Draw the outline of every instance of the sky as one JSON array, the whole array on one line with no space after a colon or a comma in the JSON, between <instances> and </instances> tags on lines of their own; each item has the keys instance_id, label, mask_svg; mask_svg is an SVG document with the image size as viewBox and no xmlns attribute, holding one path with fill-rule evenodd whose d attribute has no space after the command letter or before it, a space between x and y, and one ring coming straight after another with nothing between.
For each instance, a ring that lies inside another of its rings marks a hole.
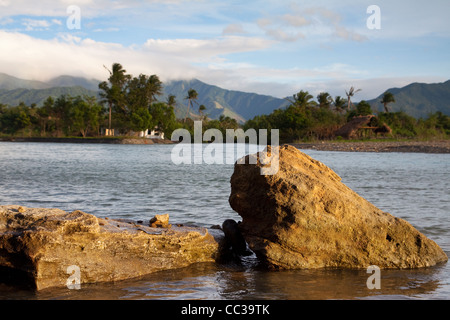
<instances>
[{"instance_id":1,"label":"sky","mask_svg":"<svg viewBox=\"0 0 450 320\"><path fill-rule=\"evenodd\" d=\"M361 90L353 100L373 99L391 87L402 87L413 82L435 83L450 80L450 0L409 1L403 0L350 0L330 1L324 0L306 1L263 0L259 1L175 0L0 0L0 71L20 78L45 81L60 75L69 75L106 80L109 74L105 67L110 68L113 63L120 63L132 76L157 74L162 81L194 78L227 89L258 93L283 98L306 89L315 96L321 92L328 92L333 96L344 96L351 86Z\"/></svg>"}]
</instances>

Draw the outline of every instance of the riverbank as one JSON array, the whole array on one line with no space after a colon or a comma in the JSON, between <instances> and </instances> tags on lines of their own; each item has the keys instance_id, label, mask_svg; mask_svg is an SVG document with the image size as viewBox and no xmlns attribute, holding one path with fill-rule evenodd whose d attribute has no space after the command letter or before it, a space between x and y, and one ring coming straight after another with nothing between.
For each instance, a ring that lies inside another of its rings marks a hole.
<instances>
[{"instance_id":1,"label":"riverbank","mask_svg":"<svg viewBox=\"0 0 450 320\"><path fill-rule=\"evenodd\" d=\"M0 141L13 142L35 142L58 143L75 143L79 144L83 143L92 144L134 144L138 145L149 144L147 145L156 144L173 144L173 142L169 140L161 139L134 138L118 138L112 137L106 138L79 138L75 137L67 138L21 138L9 137L7 138L0 138Z\"/></svg>"},{"instance_id":2,"label":"riverbank","mask_svg":"<svg viewBox=\"0 0 450 320\"><path fill-rule=\"evenodd\" d=\"M413 153L450 153L450 140L444 140L440 141L353 141L320 141L312 143L291 143L291 145L299 149L307 150L330 151L353 152L390 152Z\"/></svg>"}]
</instances>

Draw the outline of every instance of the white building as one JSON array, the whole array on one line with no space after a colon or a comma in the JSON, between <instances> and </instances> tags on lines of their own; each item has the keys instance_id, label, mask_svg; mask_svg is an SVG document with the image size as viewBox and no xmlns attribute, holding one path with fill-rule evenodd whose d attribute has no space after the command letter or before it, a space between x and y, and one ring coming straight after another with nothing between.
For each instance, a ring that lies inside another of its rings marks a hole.
<instances>
[{"instance_id":1,"label":"white building","mask_svg":"<svg viewBox=\"0 0 450 320\"><path fill-rule=\"evenodd\" d=\"M164 139L164 132L163 132L157 127L156 127L150 131L148 129L144 131L139 132L139 137L143 138L156 139Z\"/></svg>"}]
</instances>

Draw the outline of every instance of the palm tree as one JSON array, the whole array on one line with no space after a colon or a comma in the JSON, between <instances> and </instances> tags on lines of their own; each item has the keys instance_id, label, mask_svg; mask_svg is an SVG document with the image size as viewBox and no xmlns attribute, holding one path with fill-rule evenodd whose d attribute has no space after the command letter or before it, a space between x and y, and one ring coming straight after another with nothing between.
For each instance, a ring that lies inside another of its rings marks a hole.
<instances>
[{"instance_id":1,"label":"palm tree","mask_svg":"<svg viewBox=\"0 0 450 320\"><path fill-rule=\"evenodd\" d=\"M188 100L188 108L186 116L184 120L185 122L189 114L191 104L194 102L197 102L198 97L198 93L193 89L190 89L188 92L188 96L184 99Z\"/></svg>"},{"instance_id":2,"label":"palm tree","mask_svg":"<svg viewBox=\"0 0 450 320\"><path fill-rule=\"evenodd\" d=\"M104 92L100 92L100 97L103 98L103 102L108 103L109 107L109 129L111 129L112 108L113 104L119 105L121 102L123 94L123 89L131 76L126 74L126 70L118 63L114 63L112 66L112 70L109 70L105 65L104 68L110 73L110 77L108 78L108 82L104 81L99 84L99 89Z\"/></svg>"},{"instance_id":3,"label":"palm tree","mask_svg":"<svg viewBox=\"0 0 450 320\"><path fill-rule=\"evenodd\" d=\"M203 104L199 106L199 112L201 115L202 120L204 120L204 112L206 109L206 108Z\"/></svg>"},{"instance_id":4,"label":"palm tree","mask_svg":"<svg viewBox=\"0 0 450 320\"><path fill-rule=\"evenodd\" d=\"M312 101L311 101L314 97L307 91L302 90L298 93L293 95L293 100L287 99L291 104L300 109L305 110L308 108L316 105L316 102Z\"/></svg>"},{"instance_id":5,"label":"palm tree","mask_svg":"<svg viewBox=\"0 0 450 320\"><path fill-rule=\"evenodd\" d=\"M380 102L384 105L385 112L387 113L389 112L388 105L390 103L395 103L395 99L393 94L389 92L385 92L383 96L383 98Z\"/></svg>"},{"instance_id":6,"label":"palm tree","mask_svg":"<svg viewBox=\"0 0 450 320\"><path fill-rule=\"evenodd\" d=\"M120 63L114 63L112 66L112 71L107 69L108 68L104 67L109 71L110 75L109 79L108 79L111 84L111 85L116 86L120 88L123 88L128 80L129 80L131 76L126 74L126 70L124 69Z\"/></svg>"},{"instance_id":7,"label":"palm tree","mask_svg":"<svg viewBox=\"0 0 450 320\"><path fill-rule=\"evenodd\" d=\"M167 100L166 104L170 107L175 107L176 103L177 104L176 100L176 96L174 95L169 95L167 99Z\"/></svg>"},{"instance_id":8,"label":"palm tree","mask_svg":"<svg viewBox=\"0 0 450 320\"><path fill-rule=\"evenodd\" d=\"M333 99L328 92L322 92L317 96L317 100L318 102L320 107L327 108L329 108L331 104L332 102L333 104Z\"/></svg>"},{"instance_id":9,"label":"palm tree","mask_svg":"<svg viewBox=\"0 0 450 320\"><path fill-rule=\"evenodd\" d=\"M334 104L336 111L340 113L341 112L344 110L344 107L347 102L348 101L340 96L336 96L334 100Z\"/></svg>"},{"instance_id":10,"label":"palm tree","mask_svg":"<svg viewBox=\"0 0 450 320\"><path fill-rule=\"evenodd\" d=\"M149 101L149 105L150 105L156 100L156 96L161 95L163 90L163 86L162 83L157 75L152 75L148 78L147 85Z\"/></svg>"},{"instance_id":11,"label":"palm tree","mask_svg":"<svg viewBox=\"0 0 450 320\"><path fill-rule=\"evenodd\" d=\"M351 97L352 97L358 92L362 90L363 89L359 89L355 90L353 86L352 86L348 92L346 91L345 90L348 100L348 108L346 109L350 110L350 107L354 104L351 101Z\"/></svg>"}]
</instances>

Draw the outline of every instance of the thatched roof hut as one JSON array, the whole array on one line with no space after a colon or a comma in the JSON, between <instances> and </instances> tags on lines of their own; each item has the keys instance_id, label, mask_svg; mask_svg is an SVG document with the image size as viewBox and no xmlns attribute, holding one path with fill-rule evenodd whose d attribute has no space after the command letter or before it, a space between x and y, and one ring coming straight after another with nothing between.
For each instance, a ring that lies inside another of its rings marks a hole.
<instances>
[{"instance_id":1,"label":"thatched roof hut","mask_svg":"<svg viewBox=\"0 0 450 320\"><path fill-rule=\"evenodd\" d=\"M341 136L341 137L346 139L350 139L356 136L358 131L359 130L363 127L367 127L373 117L376 117L373 115L369 115L367 116L361 116L355 117L350 121L342 127L335 132L335 136Z\"/></svg>"},{"instance_id":2,"label":"thatched roof hut","mask_svg":"<svg viewBox=\"0 0 450 320\"><path fill-rule=\"evenodd\" d=\"M377 120L377 117L374 115L368 115L366 116L361 116L355 117L350 121L334 133L335 136L340 136L345 139L351 139L357 137L361 133L363 129L367 129L371 131L376 134L382 133L383 134L388 134L392 133L391 128L385 123L381 126L371 126L372 120ZM379 121L375 121L376 124Z\"/></svg>"}]
</instances>

